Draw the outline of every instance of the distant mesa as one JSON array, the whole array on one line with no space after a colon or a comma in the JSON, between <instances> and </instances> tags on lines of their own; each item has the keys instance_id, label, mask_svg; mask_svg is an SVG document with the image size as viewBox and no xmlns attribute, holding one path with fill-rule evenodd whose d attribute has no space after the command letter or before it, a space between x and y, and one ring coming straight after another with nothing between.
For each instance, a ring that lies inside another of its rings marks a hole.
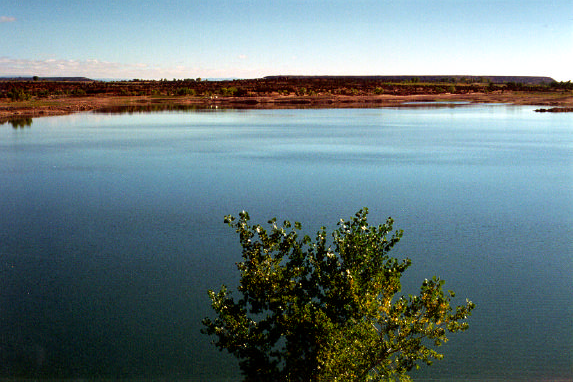
<instances>
[{"instance_id":1,"label":"distant mesa","mask_svg":"<svg viewBox=\"0 0 573 382\"><path fill-rule=\"evenodd\" d=\"M550 84L556 82L553 78L549 77L527 76L485 76L463 75L400 75L384 76L380 75L364 76L327 76L281 75L275 76L267 76L263 79L276 80L286 79L313 80L317 79L342 80L371 80L376 81L399 82L411 81L420 82L426 82L430 83L435 82L490 82L496 84L512 83L517 83L529 85L535 85Z\"/></svg>"},{"instance_id":2,"label":"distant mesa","mask_svg":"<svg viewBox=\"0 0 573 382\"><path fill-rule=\"evenodd\" d=\"M66 82L91 82L95 80L84 77L48 77L26 76L23 77L0 77L0 81L43 81Z\"/></svg>"},{"instance_id":3,"label":"distant mesa","mask_svg":"<svg viewBox=\"0 0 573 382\"><path fill-rule=\"evenodd\" d=\"M553 78L549 77L535 76L486 76L464 75L392 75L388 76L380 75L370 75L364 76L352 75L274 75L262 77L263 80L278 81L314 81L319 80L338 81L342 82L347 81L361 81L406 82L433 83L482 83L503 84L510 83L528 85L540 85L551 84L556 82ZM100 81L84 77L49 77L27 76L22 76L18 77L0 77L0 81L20 81L24 82L33 81L56 82L89 82ZM223 82L224 79L217 79Z\"/></svg>"}]
</instances>

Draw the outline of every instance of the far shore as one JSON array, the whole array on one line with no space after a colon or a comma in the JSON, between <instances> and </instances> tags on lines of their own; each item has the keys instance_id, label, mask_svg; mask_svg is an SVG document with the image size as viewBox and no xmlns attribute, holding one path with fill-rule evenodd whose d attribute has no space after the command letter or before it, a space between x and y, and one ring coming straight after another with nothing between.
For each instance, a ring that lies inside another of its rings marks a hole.
<instances>
[{"instance_id":1,"label":"far shore","mask_svg":"<svg viewBox=\"0 0 573 382\"><path fill-rule=\"evenodd\" d=\"M480 92L460 94L430 94L396 95L389 94L373 95L305 95L301 96L291 95L251 96L240 97L210 96L126 96L99 95L93 96L63 96L17 101L0 100L0 124L16 119L61 115L119 107L147 107L176 106L194 108L235 108L266 109L289 108L369 108L411 106L418 102L456 102L479 103L502 103L518 105L530 105L544 107L541 111L573 111L573 92L545 92L499 91L497 92Z\"/></svg>"}]
</instances>

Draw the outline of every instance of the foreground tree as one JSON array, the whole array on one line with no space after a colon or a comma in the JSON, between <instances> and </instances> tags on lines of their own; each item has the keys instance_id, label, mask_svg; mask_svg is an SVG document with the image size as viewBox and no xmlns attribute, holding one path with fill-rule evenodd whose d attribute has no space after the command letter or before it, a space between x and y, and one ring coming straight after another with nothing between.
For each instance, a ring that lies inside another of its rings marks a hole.
<instances>
[{"instance_id":1,"label":"foreground tree","mask_svg":"<svg viewBox=\"0 0 573 382\"><path fill-rule=\"evenodd\" d=\"M453 291L442 292L443 281L435 277L423 282L418 296L394 297L401 290L400 278L412 262L408 259L400 261L387 255L402 236L402 231L392 232L393 219L389 218L384 225L370 226L367 221L368 210L364 207L349 221L341 220L330 241L323 226L313 241L309 236L299 237L300 223L277 225L276 219L269 221L269 231L259 225L249 225L249 215L243 211L237 219L229 215L224 220L238 232L243 251L243 261L237 264L241 276L237 299L223 285L219 292L209 291L216 319L204 319L204 333L216 336L214 343L221 350L225 349L238 358L245 381L357 381L408 380L407 372L421 363L429 364L443 356L434 349L447 341L446 333L466 330L469 325L465 322L475 305L470 301L453 309L449 304Z\"/></svg>"}]
</instances>

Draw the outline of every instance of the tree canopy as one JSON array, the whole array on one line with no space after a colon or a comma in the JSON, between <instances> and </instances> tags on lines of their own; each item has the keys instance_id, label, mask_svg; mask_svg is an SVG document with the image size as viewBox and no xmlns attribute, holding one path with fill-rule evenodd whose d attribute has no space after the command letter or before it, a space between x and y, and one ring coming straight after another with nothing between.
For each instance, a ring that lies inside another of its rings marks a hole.
<instances>
[{"instance_id":1,"label":"tree canopy","mask_svg":"<svg viewBox=\"0 0 573 382\"><path fill-rule=\"evenodd\" d=\"M323 226L313 238L299 235L301 224L286 221L280 226L275 219L270 220L268 230L257 224L251 226L248 212L241 212L238 219L228 215L225 220L239 235L243 260L237 264L240 275L237 298L225 285L218 292L208 291L216 317L203 319L204 333L215 336L214 345L237 356L245 381L372 381L408 379L407 372L421 364L429 364L444 357L435 349L448 340L445 334L467 330L466 321L475 305L470 301L454 308L449 304L455 292L443 290L444 281L436 277L423 281L418 296L395 296L401 289L401 276L412 263L409 259L399 260L387 255L403 235L402 231L393 231L393 220L389 217L384 225L370 226L367 221L368 210L364 208L348 221L340 220L337 228L330 236Z\"/></svg>"}]
</instances>

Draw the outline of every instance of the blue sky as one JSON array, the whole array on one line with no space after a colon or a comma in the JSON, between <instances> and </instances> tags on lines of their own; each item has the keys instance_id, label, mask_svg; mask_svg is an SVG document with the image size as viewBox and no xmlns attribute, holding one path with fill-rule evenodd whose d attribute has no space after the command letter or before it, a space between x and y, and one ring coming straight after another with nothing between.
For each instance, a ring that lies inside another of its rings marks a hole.
<instances>
[{"instance_id":1,"label":"blue sky","mask_svg":"<svg viewBox=\"0 0 573 382\"><path fill-rule=\"evenodd\" d=\"M94 78L249 78L281 74L318 75L544 75L562 81L573 80L573 0L352 0L215 0L203 1L181 0L98 0L1 0L0 5L0 76L28 75L51 76L84 76Z\"/></svg>"}]
</instances>

